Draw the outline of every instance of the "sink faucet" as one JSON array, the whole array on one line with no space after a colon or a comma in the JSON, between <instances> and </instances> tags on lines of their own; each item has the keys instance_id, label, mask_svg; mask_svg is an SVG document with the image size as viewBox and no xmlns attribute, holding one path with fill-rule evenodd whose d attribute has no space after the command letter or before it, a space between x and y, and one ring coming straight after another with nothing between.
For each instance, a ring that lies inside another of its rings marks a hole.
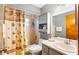
<instances>
[{"instance_id":1,"label":"sink faucet","mask_svg":"<svg viewBox=\"0 0 79 59\"><path fill-rule=\"evenodd\" d=\"M48 38L52 39L51 38L51 34L48 34Z\"/></svg>"},{"instance_id":2,"label":"sink faucet","mask_svg":"<svg viewBox=\"0 0 79 59\"><path fill-rule=\"evenodd\" d=\"M64 40L64 43L68 45L70 45L70 39L66 40Z\"/></svg>"}]
</instances>

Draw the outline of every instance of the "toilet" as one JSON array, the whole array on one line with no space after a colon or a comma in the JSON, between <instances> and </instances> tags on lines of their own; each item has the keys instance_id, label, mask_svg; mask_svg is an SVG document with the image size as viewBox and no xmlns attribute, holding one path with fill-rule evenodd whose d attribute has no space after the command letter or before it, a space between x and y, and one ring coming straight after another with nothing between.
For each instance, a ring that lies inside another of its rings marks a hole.
<instances>
[{"instance_id":1,"label":"toilet","mask_svg":"<svg viewBox=\"0 0 79 59\"><path fill-rule=\"evenodd\" d=\"M41 46L38 44L32 44L34 45L29 45L28 49L32 54L33 55L39 55L42 50L42 46Z\"/></svg>"}]
</instances>

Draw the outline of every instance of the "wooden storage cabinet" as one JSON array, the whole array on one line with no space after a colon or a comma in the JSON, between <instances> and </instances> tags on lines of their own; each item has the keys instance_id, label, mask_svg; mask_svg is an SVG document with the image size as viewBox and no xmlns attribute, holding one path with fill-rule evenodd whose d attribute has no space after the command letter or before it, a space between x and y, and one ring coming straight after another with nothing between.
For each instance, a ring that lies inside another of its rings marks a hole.
<instances>
[{"instance_id":1,"label":"wooden storage cabinet","mask_svg":"<svg viewBox=\"0 0 79 59\"><path fill-rule=\"evenodd\" d=\"M43 44L42 45L42 55L63 55L63 54L51 48L50 48L47 46Z\"/></svg>"}]
</instances>

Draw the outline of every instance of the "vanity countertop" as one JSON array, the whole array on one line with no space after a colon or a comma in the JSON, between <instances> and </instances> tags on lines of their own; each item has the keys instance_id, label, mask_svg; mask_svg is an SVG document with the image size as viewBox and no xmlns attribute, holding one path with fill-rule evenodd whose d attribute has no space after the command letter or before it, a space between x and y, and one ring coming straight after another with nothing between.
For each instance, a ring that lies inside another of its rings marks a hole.
<instances>
[{"instance_id":1,"label":"vanity countertop","mask_svg":"<svg viewBox=\"0 0 79 59\"><path fill-rule=\"evenodd\" d=\"M77 47L76 46L72 46L75 44L71 45L73 44L67 45L62 41L64 40L57 40L57 38L51 38L55 40L52 41L48 40L42 40L42 44L43 44L51 48L52 49L53 49L65 55L77 55Z\"/></svg>"}]
</instances>

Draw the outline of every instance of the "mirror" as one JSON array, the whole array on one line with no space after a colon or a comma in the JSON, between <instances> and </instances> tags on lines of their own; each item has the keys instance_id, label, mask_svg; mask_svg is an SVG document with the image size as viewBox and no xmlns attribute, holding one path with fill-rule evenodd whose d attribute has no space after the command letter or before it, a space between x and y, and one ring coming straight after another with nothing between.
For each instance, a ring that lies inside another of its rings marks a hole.
<instances>
[{"instance_id":1,"label":"mirror","mask_svg":"<svg viewBox=\"0 0 79 59\"><path fill-rule=\"evenodd\" d=\"M58 37L66 38L74 40L77 40L78 35L77 34L77 21L75 17L76 16L75 13L75 7L74 10L73 10L63 13L53 16L55 24L54 23L55 27L55 36Z\"/></svg>"}]
</instances>

